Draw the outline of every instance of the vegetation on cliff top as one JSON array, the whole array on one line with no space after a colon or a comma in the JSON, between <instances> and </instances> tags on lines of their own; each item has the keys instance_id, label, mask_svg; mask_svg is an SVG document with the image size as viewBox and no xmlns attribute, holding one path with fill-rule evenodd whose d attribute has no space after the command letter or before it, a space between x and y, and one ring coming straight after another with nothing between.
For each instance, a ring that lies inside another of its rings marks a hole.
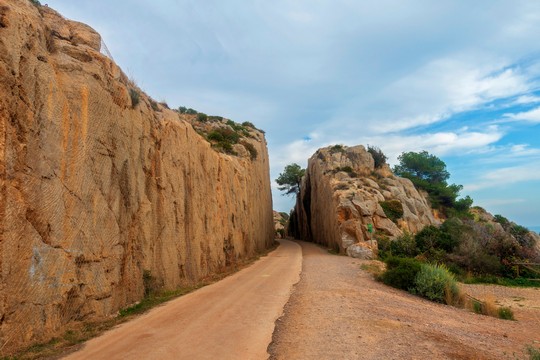
<instances>
[{"instance_id":1,"label":"vegetation on cliff top","mask_svg":"<svg viewBox=\"0 0 540 360\"><path fill-rule=\"evenodd\" d=\"M394 166L393 170L396 175L410 179L416 187L426 191L428 193L431 204L433 208L438 209L448 216L452 216L456 213L466 213L474 201L468 196L458 200L460 191L463 189L463 185L450 184L446 183L450 176L445 164L442 160L426 151L421 152L404 152L398 158L399 164Z\"/></svg>"},{"instance_id":2,"label":"vegetation on cliff top","mask_svg":"<svg viewBox=\"0 0 540 360\"><path fill-rule=\"evenodd\" d=\"M264 132L257 128L250 122L237 123L232 120L224 118L220 116L211 116L193 109L182 106L175 110L179 115L183 115L185 120L189 121L197 132L213 145L212 146L215 150L232 155L238 156L239 154L235 148L237 144L243 146L249 155L251 160L255 160L258 156L258 152L254 145L248 139L257 139L253 131Z\"/></svg>"}]
</instances>

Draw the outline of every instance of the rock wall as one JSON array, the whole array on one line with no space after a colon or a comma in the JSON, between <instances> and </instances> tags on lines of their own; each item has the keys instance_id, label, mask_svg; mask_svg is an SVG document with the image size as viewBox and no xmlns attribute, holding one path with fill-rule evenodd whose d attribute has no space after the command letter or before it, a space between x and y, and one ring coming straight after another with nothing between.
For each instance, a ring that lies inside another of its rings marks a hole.
<instances>
[{"instance_id":1,"label":"rock wall","mask_svg":"<svg viewBox=\"0 0 540 360\"><path fill-rule=\"evenodd\" d=\"M171 289L191 283L221 270L241 258L250 257L270 246L273 241L274 230L267 150L263 134L253 129L248 140L258 151L257 159L218 153L175 112L155 103L131 82L112 60L100 53L100 35L86 25L64 19L49 7L37 7L25 0L0 0L0 331L0 352L5 353L29 343L48 340L76 322L101 319L115 315L119 309L139 301L144 295L146 277L156 288Z\"/></svg>"},{"instance_id":2,"label":"rock wall","mask_svg":"<svg viewBox=\"0 0 540 360\"><path fill-rule=\"evenodd\" d=\"M434 217L426 197L418 192L410 180L394 176L386 165L379 169L375 169L373 157L361 146L350 147L334 146L320 149L309 159L306 174L303 178L294 213L290 221L291 226L290 230L295 237L332 247L351 256L363 258L373 258L377 251L377 238L383 237L392 238L402 235L405 230L414 234L427 225L440 223ZM404 213L397 219L391 220L381 205L389 201L398 202ZM371 226L374 232L368 231Z\"/></svg>"}]
</instances>

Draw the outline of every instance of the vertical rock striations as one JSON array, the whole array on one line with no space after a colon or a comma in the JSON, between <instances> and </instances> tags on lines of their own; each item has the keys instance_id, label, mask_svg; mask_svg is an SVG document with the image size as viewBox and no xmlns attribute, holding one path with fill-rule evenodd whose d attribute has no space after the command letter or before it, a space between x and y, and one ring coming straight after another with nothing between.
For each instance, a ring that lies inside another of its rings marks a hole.
<instances>
[{"instance_id":1,"label":"vertical rock striations","mask_svg":"<svg viewBox=\"0 0 540 360\"><path fill-rule=\"evenodd\" d=\"M377 253L377 238L385 237L390 239L402 235L404 231L415 233L419 231L426 225L439 223L434 217L425 196L418 192L410 180L394 176L386 164L381 169L375 169L373 157L362 146L346 147L339 145L318 150L309 160L306 174L302 182L294 213L290 220L291 230L296 237L328 246L354 257L371 258Z\"/></svg>"},{"instance_id":2,"label":"vertical rock striations","mask_svg":"<svg viewBox=\"0 0 540 360\"><path fill-rule=\"evenodd\" d=\"M251 128L246 141L258 156L234 156L219 153L176 113L156 104L131 82L112 60L100 53L100 35L86 25L67 20L48 7L37 7L25 0L0 0L0 347L3 352L37 341L48 340L74 322L101 319L115 314L121 308L141 300L150 279L153 288L170 289L195 282L232 264L238 259L251 256L271 245L274 232L267 151L263 133Z\"/></svg>"}]
</instances>

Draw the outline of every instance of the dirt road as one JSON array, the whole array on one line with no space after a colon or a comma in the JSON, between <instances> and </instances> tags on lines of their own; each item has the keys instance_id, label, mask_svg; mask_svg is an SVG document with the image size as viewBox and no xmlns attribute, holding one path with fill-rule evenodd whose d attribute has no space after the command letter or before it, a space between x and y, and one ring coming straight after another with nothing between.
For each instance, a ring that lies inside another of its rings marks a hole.
<instances>
[{"instance_id":1,"label":"dirt road","mask_svg":"<svg viewBox=\"0 0 540 360\"><path fill-rule=\"evenodd\" d=\"M282 240L278 249L249 267L219 282L177 299L86 343L82 350L70 355L65 359L146 359L267 359L267 347L271 340L276 319L280 316L294 284L298 281L301 269L302 257L300 246L293 242Z\"/></svg>"},{"instance_id":2,"label":"dirt road","mask_svg":"<svg viewBox=\"0 0 540 360\"><path fill-rule=\"evenodd\" d=\"M347 257L332 255L312 244L300 242L303 250L303 268L301 278L285 308L285 314L277 323L272 343L269 348L271 359L496 359L524 359L529 357L524 354L526 344L540 347L540 309L533 306L526 308L527 304L536 304L540 297L540 289L512 289L512 297L517 292L529 299L520 301L513 308L517 321L502 320L472 313L466 310L433 303L376 282L369 273L360 269L360 265L365 262ZM478 293L483 289L475 288Z\"/></svg>"}]
</instances>

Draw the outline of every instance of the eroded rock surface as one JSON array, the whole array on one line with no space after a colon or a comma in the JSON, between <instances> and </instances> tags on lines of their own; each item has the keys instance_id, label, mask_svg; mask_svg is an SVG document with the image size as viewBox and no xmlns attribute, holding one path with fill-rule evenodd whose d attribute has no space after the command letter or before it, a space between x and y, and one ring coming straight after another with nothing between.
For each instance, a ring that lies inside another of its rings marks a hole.
<instances>
[{"instance_id":1,"label":"eroded rock surface","mask_svg":"<svg viewBox=\"0 0 540 360\"><path fill-rule=\"evenodd\" d=\"M245 152L236 156L219 153L176 113L153 101L135 86L112 60L100 52L100 35L86 25L64 19L50 8L34 6L26 0L0 0L0 345L3 353L30 343L49 340L75 323L114 316L118 310L141 299L148 288L171 289L197 281L270 246L274 232L266 142L261 132L251 128L247 140L257 151L256 160Z\"/></svg>"},{"instance_id":2,"label":"eroded rock surface","mask_svg":"<svg viewBox=\"0 0 540 360\"><path fill-rule=\"evenodd\" d=\"M406 231L412 233L420 231L425 225L440 224L434 217L426 196L418 192L410 180L394 176L388 166L376 169L371 154L362 146L348 147L334 146L318 150L309 160L306 175L303 180L291 224L296 237L328 246L354 257L369 259L377 255L377 238L384 237L391 239L401 235ZM402 215L396 216L387 213L383 207L397 204L402 210Z\"/></svg>"}]
</instances>

